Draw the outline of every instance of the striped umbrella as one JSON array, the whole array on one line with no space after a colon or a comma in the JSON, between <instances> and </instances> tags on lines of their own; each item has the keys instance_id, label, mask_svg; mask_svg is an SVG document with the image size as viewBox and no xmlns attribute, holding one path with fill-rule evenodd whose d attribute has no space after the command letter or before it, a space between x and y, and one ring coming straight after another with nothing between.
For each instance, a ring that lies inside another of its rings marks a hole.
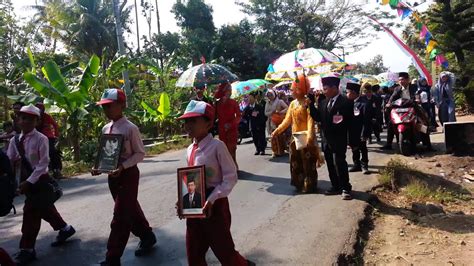
<instances>
[{"instance_id":1,"label":"striped umbrella","mask_svg":"<svg viewBox=\"0 0 474 266\"><path fill-rule=\"evenodd\" d=\"M362 74L358 74L353 76L358 79L362 83L368 83L372 85L380 84L378 83L380 82L376 75Z\"/></svg>"},{"instance_id":2,"label":"striped umbrella","mask_svg":"<svg viewBox=\"0 0 474 266\"><path fill-rule=\"evenodd\" d=\"M269 65L265 79L268 80L280 81L289 80L293 80L297 77L295 76L304 73L307 77L341 70L348 64L333 53L322 49L308 48L290 52L282 55L271 64Z\"/></svg>"},{"instance_id":3,"label":"striped umbrella","mask_svg":"<svg viewBox=\"0 0 474 266\"><path fill-rule=\"evenodd\" d=\"M183 72L177 81L176 84L177 87L189 87L202 86L222 83L227 82L232 82L238 80L238 77L223 66L216 64L208 64L205 63L192 67Z\"/></svg>"}]
</instances>

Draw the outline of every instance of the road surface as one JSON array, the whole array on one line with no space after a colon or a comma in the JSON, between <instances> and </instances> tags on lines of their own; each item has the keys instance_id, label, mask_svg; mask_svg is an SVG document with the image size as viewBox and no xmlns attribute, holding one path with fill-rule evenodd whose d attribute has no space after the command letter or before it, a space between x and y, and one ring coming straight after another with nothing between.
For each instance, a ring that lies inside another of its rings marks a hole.
<instances>
[{"instance_id":1,"label":"road surface","mask_svg":"<svg viewBox=\"0 0 474 266\"><path fill-rule=\"evenodd\" d=\"M288 157L281 157L273 160L268 156L254 156L254 147L250 142L238 146L238 160L240 168L239 180L230 197L230 203L232 215L232 231L237 250L246 257L260 265L330 265L337 260L338 255L351 249L359 221L364 215L366 191L376 183L376 175L351 174L351 179L354 189L354 201L344 201L338 196L326 196L321 193L330 186L325 164L319 170L319 194L297 194L290 184ZM58 201L56 206L66 221L75 227L77 232L67 245L55 249L49 246L56 235L48 224L43 221L36 247L38 259L33 265L92 265L103 260L112 216L113 202L108 189L106 176L93 177L88 174L60 181L65 195ZM157 247L149 257L139 258L134 257L134 250L139 240L135 236L131 236L122 260L122 265L186 265L185 242L185 222L176 218L174 206L177 200L176 169L185 166L184 150L168 152L159 156L146 158L139 166L141 173L139 201L158 239ZM23 197L15 199L18 214L0 218L0 246L12 254L16 251L20 237ZM369 145L371 170L376 171L386 162L389 156L379 150L377 144ZM220 264L209 249L208 261L211 266ZM348 162L351 163L350 150L348 150Z\"/></svg>"}]
</instances>

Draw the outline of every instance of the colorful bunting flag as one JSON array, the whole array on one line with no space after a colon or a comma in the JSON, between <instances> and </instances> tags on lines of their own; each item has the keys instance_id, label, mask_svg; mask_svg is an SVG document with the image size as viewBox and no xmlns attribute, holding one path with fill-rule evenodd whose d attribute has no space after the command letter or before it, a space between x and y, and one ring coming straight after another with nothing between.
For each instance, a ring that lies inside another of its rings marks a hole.
<instances>
[{"instance_id":1,"label":"colorful bunting flag","mask_svg":"<svg viewBox=\"0 0 474 266\"><path fill-rule=\"evenodd\" d=\"M393 8L397 8L399 3L399 0L389 0L389 5Z\"/></svg>"},{"instance_id":2,"label":"colorful bunting flag","mask_svg":"<svg viewBox=\"0 0 474 266\"><path fill-rule=\"evenodd\" d=\"M424 39L426 35L426 34L428 31L427 27L424 25L423 25L420 32L420 39Z\"/></svg>"},{"instance_id":3,"label":"colorful bunting flag","mask_svg":"<svg viewBox=\"0 0 474 266\"><path fill-rule=\"evenodd\" d=\"M432 39L432 36L430 32L428 32L430 31L426 32L425 39L425 45L428 45L430 40Z\"/></svg>"},{"instance_id":4,"label":"colorful bunting flag","mask_svg":"<svg viewBox=\"0 0 474 266\"><path fill-rule=\"evenodd\" d=\"M403 20L407 17L409 17L412 13L412 11L410 9L406 8L405 7L402 11L402 20Z\"/></svg>"},{"instance_id":5,"label":"colorful bunting flag","mask_svg":"<svg viewBox=\"0 0 474 266\"><path fill-rule=\"evenodd\" d=\"M382 5L386 5L389 4L389 0L382 0Z\"/></svg>"},{"instance_id":6,"label":"colorful bunting flag","mask_svg":"<svg viewBox=\"0 0 474 266\"><path fill-rule=\"evenodd\" d=\"M430 60L432 61L436 60L436 56L438 55L438 51L435 47L430 53Z\"/></svg>"},{"instance_id":7,"label":"colorful bunting flag","mask_svg":"<svg viewBox=\"0 0 474 266\"><path fill-rule=\"evenodd\" d=\"M432 51L435 47L436 45L437 47L437 42L433 40L430 40L426 48L427 52L429 53L433 52Z\"/></svg>"},{"instance_id":8,"label":"colorful bunting flag","mask_svg":"<svg viewBox=\"0 0 474 266\"><path fill-rule=\"evenodd\" d=\"M392 38L395 43L400 49L403 52L409 57L410 57L413 64L421 76L426 78L429 85L432 85L432 78L430 73L423 63L414 51L411 49L401 40L389 29L372 17L368 16L369 18L375 22L381 27L382 27L388 35Z\"/></svg>"},{"instance_id":9,"label":"colorful bunting flag","mask_svg":"<svg viewBox=\"0 0 474 266\"><path fill-rule=\"evenodd\" d=\"M446 68L450 65L449 64L445 57L441 54L436 56L436 63L437 65L441 65Z\"/></svg>"}]
</instances>

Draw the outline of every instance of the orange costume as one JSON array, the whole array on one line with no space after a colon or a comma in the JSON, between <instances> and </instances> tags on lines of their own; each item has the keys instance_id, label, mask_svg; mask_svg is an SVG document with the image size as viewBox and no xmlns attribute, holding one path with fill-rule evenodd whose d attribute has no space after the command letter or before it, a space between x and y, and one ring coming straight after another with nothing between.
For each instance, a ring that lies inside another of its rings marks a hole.
<instances>
[{"instance_id":1,"label":"orange costume","mask_svg":"<svg viewBox=\"0 0 474 266\"><path fill-rule=\"evenodd\" d=\"M305 132L308 145L304 148L297 151L294 139L290 145L290 161L291 183L300 192L306 193L315 192L317 188L317 179L318 181L317 167L321 166L324 161L320 155L320 151L316 141L315 126L315 122L311 117L308 108L305 97L309 89L309 82L306 77L300 76L297 81L292 84L292 89L295 100L291 101L289 108L283 121L273 133L272 136L276 137L281 134L291 125L293 134L296 132Z\"/></svg>"},{"instance_id":2,"label":"orange costume","mask_svg":"<svg viewBox=\"0 0 474 266\"><path fill-rule=\"evenodd\" d=\"M238 126L240 122L241 116L241 112L238 103L234 100L230 98L231 93L231 89L230 84L226 83L220 85L214 97L219 100L216 105L216 110L218 121L218 131L219 139L225 143L234 161L237 166L236 158L236 154L238 134Z\"/></svg>"}]
</instances>

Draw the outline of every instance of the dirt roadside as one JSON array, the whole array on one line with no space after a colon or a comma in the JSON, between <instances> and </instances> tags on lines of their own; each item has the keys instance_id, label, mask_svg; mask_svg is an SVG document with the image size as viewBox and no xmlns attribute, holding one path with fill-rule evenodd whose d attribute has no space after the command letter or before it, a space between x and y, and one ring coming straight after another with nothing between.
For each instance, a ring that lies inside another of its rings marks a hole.
<instances>
[{"instance_id":1,"label":"dirt roadside","mask_svg":"<svg viewBox=\"0 0 474 266\"><path fill-rule=\"evenodd\" d=\"M432 135L432 142L438 151L420 156L415 157L393 156L391 172L382 170L379 177L380 185L371 192L379 199L373 205L374 209L362 226L359 236L360 254L354 260L355 264L378 265L474 265L474 157L459 157L443 154L443 134L439 132ZM459 117L458 121L474 121L474 115ZM387 179L387 175L392 175L391 180Z\"/></svg>"}]
</instances>

